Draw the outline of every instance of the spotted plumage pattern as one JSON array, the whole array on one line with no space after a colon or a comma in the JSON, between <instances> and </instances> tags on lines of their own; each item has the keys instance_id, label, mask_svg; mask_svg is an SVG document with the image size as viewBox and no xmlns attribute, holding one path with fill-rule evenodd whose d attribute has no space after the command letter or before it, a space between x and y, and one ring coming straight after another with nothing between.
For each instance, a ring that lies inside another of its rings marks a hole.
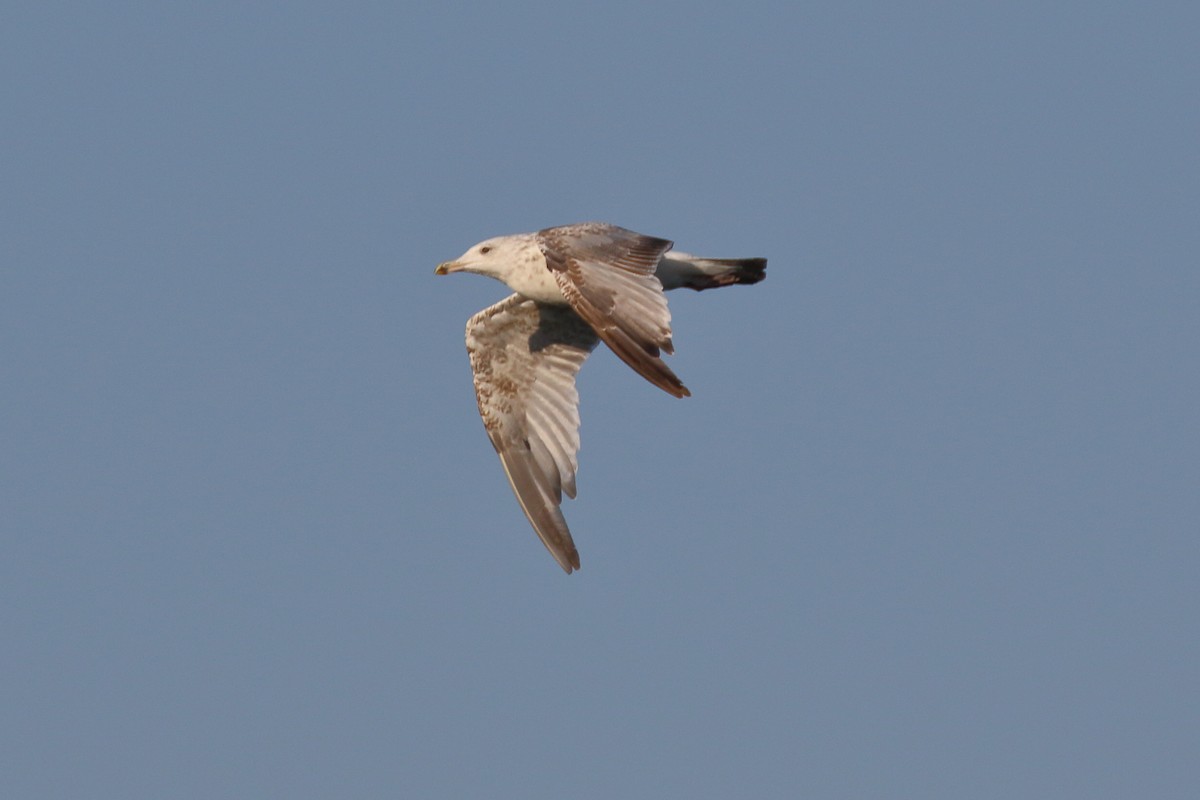
<instances>
[{"instance_id":1,"label":"spotted plumage pattern","mask_svg":"<svg viewBox=\"0 0 1200 800\"><path fill-rule=\"evenodd\" d=\"M665 290L685 287L697 290L760 282L765 276L766 259L709 259L671 251L672 242L603 223L582 223L486 240L472 247L459 259L438 265L437 274L472 271L503 281L516 293L471 317L465 332L479 412L519 504L545 547L568 574L580 566L579 554L561 510L562 494L575 498L579 432L578 394L574 380L583 363L600 341L651 383L678 398L691 394L661 357L674 351Z\"/></svg>"}]
</instances>

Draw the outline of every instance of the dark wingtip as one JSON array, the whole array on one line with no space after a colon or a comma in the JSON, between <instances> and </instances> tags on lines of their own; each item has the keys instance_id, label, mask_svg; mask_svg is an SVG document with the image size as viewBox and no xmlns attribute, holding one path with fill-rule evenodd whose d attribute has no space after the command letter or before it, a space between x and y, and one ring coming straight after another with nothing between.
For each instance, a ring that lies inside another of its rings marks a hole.
<instances>
[{"instance_id":1,"label":"dark wingtip","mask_svg":"<svg viewBox=\"0 0 1200 800\"><path fill-rule=\"evenodd\" d=\"M556 561L566 574L571 574L575 571L580 569L580 559L578 551L572 546L570 550L562 553L552 553Z\"/></svg>"}]
</instances>

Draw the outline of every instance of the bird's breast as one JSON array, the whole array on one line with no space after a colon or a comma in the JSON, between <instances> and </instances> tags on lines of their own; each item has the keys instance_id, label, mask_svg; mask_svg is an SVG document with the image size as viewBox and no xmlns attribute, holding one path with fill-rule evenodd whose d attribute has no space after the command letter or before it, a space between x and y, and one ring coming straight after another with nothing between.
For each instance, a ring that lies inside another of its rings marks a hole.
<instances>
[{"instance_id":1,"label":"bird's breast","mask_svg":"<svg viewBox=\"0 0 1200 800\"><path fill-rule=\"evenodd\" d=\"M554 276L548 267L544 256L539 250L515 262L504 282L514 291L530 299L547 304L563 304L567 302Z\"/></svg>"}]
</instances>

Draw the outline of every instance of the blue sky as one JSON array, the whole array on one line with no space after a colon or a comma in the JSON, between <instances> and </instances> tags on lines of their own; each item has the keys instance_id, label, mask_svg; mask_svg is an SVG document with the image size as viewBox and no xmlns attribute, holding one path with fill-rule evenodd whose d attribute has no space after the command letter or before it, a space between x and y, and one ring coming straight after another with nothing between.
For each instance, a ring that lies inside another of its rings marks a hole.
<instances>
[{"instance_id":1,"label":"blue sky","mask_svg":"<svg viewBox=\"0 0 1200 800\"><path fill-rule=\"evenodd\" d=\"M0 39L3 157L0 161L0 491L4 797L283 797L1194 797L1199 780L1200 703L1195 692L1200 514L1200 247L1200 12L1187 3L443 4L100 4L34 3L5 13ZM475 411L461 329L467 317L506 292L476 276L433 277L432 267L485 237L592 219L615 222L710 256L768 256L766 283L671 298L677 354L669 361L695 396L675 401L601 349L583 369L579 499L566 505L584 568L566 577L539 545L511 495Z\"/></svg>"}]
</instances>

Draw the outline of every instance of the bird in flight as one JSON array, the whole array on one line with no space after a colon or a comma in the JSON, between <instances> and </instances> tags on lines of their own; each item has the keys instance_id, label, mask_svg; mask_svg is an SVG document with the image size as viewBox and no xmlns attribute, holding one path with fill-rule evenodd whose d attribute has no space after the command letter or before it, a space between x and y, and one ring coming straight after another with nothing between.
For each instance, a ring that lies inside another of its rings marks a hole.
<instances>
[{"instance_id":1,"label":"bird in flight","mask_svg":"<svg viewBox=\"0 0 1200 800\"><path fill-rule=\"evenodd\" d=\"M516 293L468 319L466 341L480 415L517 499L543 544L567 574L580 567L579 555L560 507L563 493L575 498L579 419L575 376L600 340L645 379L677 398L691 394L660 356L673 353L669 313L664 291L682 287L698 290L757 283L765 278L766 258L712 259L671 250L674 243L605 223L589 222L494 238L476 244L457 259L439 264L435 273L473 272L500 280Z\"/></svg>"}]
</instances>

